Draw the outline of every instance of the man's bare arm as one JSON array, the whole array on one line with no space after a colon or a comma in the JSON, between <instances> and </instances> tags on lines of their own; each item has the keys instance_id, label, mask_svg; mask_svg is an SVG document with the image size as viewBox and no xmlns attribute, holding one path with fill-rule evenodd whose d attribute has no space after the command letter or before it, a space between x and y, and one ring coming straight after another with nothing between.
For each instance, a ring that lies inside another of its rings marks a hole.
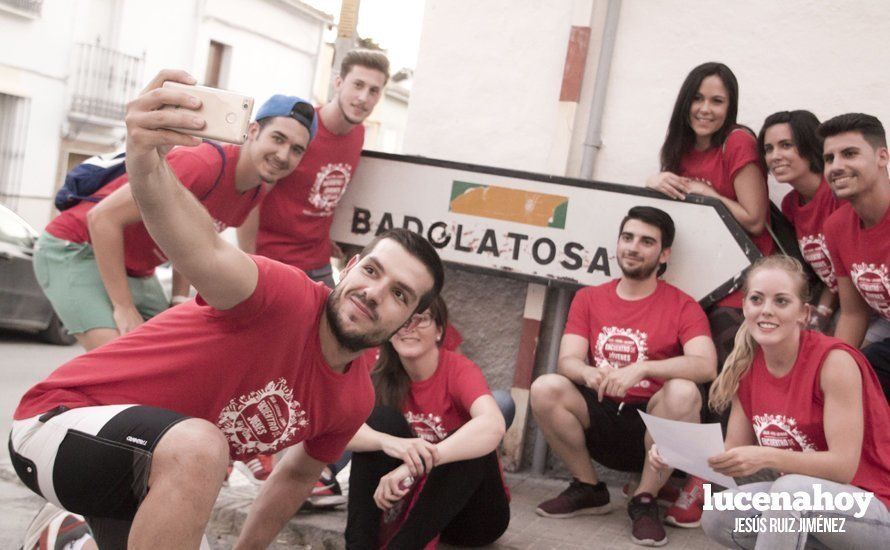
<instances>
[{"instance_id":1,"label":"man's bare arm","mask_svg":"<svg viewBox=\"0 0 890 550\"><path fill-rule=\"evenodd\" d=\"M868 327L870 309L857 290L849 277L837 277L838 287L838 293L840 301L840 312L834 336L855 347L861 347Z\"/></svg>"},{"instance_id":2,"label":"man's bare arm","mask_svg":"<svg viewBox=\"0 0 890 550\"><path fill-rule=\"evenodd\" d=\"M254 503L251 507L241 533L235 546L234 550L257 549L266 549L287 522L296 512L311 492L325 464L316 460L306 453L302 443L289 448L283 458L275 467L269 478L263 485Z\"/></svg>"},{"instance_id":3,"label":"man's bare arm","mask_svg":"<svg viewBox=\"0 0 890 550\"><path fill-rule=\"evenodd\" d=\"M259 207L255 207L248 215L242 224L236 230L237 240L238 244L242 251L252 254L256 252L256 240L259 224Z\"/></svg>"},{"instance_id":4,"label":"man's bare arm","mask_svg":"<svg viewBox=\"0 0 890 550\"><path fill-rule=\"evenodd\" d=\"M709 382L715 379L717 374L717 356L715 346L711 338L703 335L690 339L683 347L683 355L667 359L655 361L647 361L643 363L644 367L645 378L653 378L667 380L676 378L689 380L696 383L702 383Z\"/></svg>"},{"instance_id":5,"label":"man's bare arm","mask_svg":"<svg viewBox=\"0 0 890 550\"><path fill-rule=\"evenodd\" d=\"M127 225L140 221L140 215L128 185L123 185L101 201L87 213L87 224L98 270L104 287L113 307L113 317L119 333L123 335L145 322L136 307L129 286L125 263L125 254L124 231Z\"/></svg>"},{"instance_id":6,"label":"man's bare arm","mask_svg":"<svg viewBox=\"0 0 890 550\"><path fill-rule=\"evenodd\" d=\"M584 385L592 389L597 389L598 383L602 376L599 369L587 364L589 341L584 337L572 334L564 334L561 341L557 366L558 373L568 378L573 382L580 385Z\"/></svg>"},{"instance_id":7,"label":"man's bare arm","mask_svg":"<svg viewBox=\"0 0 890 550\"><path fill-rule=\"evenodd\" d=\"M258 274L256 265L246 254L220 237L215 230L211 217L197 199L181 185L163 157L174 145L193 146L200 144L200 139L164 128L202 128L206 122L191 111L201 105L198 99L184 92L161 87L164 81L170 80L190 84L195 80L185 72L165 70L157 75L139 97L129 103L127 109L127 154L126 161L132 193L141 212L143 221L155 241L175 266L195 287L207 303L218 309L229 309L249 297L256 287ZM180 105L182 109L160 111L164 105Z\"/></svg>"}]
</instances>

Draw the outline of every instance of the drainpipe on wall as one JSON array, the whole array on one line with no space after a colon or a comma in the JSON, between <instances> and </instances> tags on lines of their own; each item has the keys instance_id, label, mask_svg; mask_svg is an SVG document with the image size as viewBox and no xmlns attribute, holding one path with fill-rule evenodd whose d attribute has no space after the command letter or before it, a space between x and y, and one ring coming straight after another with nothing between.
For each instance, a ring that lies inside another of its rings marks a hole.
<instances>
[{"instance_id":1,"label":"drainpipe on wall","mask_svg":"<svg viewBox=\"0 0 890 550\"><path fill-rule=\"evenodd\" d=\"M600 52L586 137L584 144L580 177L584 179L592 179L597 156L602 144L601 138L602 132L602 121L607 90L618 27L621 4L621 0L609 0L608 4L602 45Z\"/></svg>"},{"instance_id":2,"label":"drainpipe on wall","mask_svg":"<svg viewBox=\"0 0 890 550\"><path fill-rule=\"evenodd\" d=\"M602 121L608 82L617 34L621 4L621 0L608 0L602 43L601 41L591 107L583 149L580 177L584 179L592 179L597 155L601 146ZM560 342L571 301L571 292L563 287L557 287L553 306L549 313L554 320L547 335L546 349L542 350L546 355L546 373L556 372ZM542 475L546 466L547 452L547 444L542 432L538 428L533 450L532 473L536 475ZM595 25L595 9L591 16L591 28Z\"/></svg>"}]
</instances>

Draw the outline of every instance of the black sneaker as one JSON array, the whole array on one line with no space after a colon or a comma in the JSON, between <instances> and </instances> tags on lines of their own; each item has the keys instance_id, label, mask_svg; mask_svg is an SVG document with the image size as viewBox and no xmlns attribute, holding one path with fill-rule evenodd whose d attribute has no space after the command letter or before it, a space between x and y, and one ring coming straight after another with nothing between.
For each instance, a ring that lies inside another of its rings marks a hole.
<instances>
[{"instance_id":1,"label":"black sneaker","mask_svg":"<svg viewBox=\"0 0 890 550\"><path fill-rule=\"evenodd\" d=\"M535 511L539 515L554 518L567 518L582 515L599 515L609 513L611 509L609 494L605 484L601 482L593 485L579 481L574 477L568 488L556 497L540 504Z\"/></svg>"},{"instance_id":2,"label":"black sneaker","mask_svg":"<svg viewBox=\"0 0 890 550\"><path fill-rule=\"evenodd\" d=\"M644 546L661 546L667 544L667 536L659 515L657 500L650 493L640 493L632 498L628 504L628 513L632 521L632 539L634 543Z\"/></svg>"}]
</instances>

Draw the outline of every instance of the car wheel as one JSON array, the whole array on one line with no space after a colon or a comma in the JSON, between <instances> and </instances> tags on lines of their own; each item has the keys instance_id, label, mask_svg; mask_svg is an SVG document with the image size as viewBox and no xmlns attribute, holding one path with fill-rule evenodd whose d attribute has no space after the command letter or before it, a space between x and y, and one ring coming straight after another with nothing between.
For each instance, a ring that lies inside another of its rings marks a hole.
<instances>
[{"instance_id":1,"label":"car wheel","mask_svg":"<svg viewBox=\"0 0 890 550\"><path fill-rule=\"evenodd\" d=\"M76 338L70 334L56 314L54 312L49 326L37 335L45 342L56 345L71 345L76 342Z\"/></svg>"}]
</instances>

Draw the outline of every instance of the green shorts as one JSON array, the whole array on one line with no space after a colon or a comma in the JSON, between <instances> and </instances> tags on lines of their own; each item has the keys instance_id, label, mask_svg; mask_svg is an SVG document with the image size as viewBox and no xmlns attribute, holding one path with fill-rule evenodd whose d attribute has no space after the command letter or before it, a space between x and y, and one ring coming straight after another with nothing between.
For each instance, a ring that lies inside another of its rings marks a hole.
<instances>
[{"instance_id":1,"label":"green shorts","mask_svg":"<svg viewBox=\"0 0 890 550\"><path fill-rule=\"evenodd\" d=\"M69 332L76 334L97 328L117 329L113 316L113 307L100 276L92 247L89 243L74 243L57 238L45 232L39 238L34 256L34 269L37 280L63 323ZM143 318L147 320L170 306L156 275L142 278L128 277L129 286L135 306Z\"/></svg>"}]
</instances>

